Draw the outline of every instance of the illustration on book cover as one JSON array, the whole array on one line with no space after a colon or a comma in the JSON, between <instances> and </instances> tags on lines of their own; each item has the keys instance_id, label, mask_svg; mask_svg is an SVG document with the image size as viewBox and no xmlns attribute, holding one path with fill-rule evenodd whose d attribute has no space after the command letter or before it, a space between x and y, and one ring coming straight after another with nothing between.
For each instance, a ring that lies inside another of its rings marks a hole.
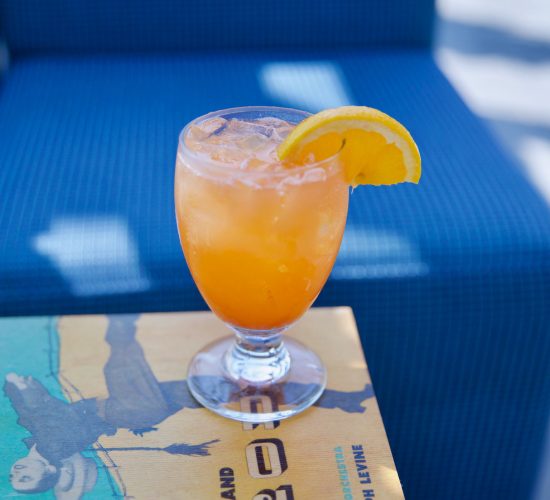
<instances>
[{"instance_id":1,"label":"illustration on book cover","mask_svg":"<svg viewBox=\"0 0 550 500\"><path fill-rule=\"evenodd\" d=\"M108 351L107 359L102 368L103 378L101 385L108 393L91 396L82 393L60 361L60 350L64 348L54 318L30 318L12 321L18 331L8 336L9 323L3 322L0 332L0 359L5 367L3 391L6 398L0 399L0 418L11 427L2 430L0 448L5 451L0 459L0 463L7 482L0 478L0 493L12 496L49 492L55 499L80 499L85 493L88 498L133 497L125 485L124 474L113 457L113 453L136 454L145 463L156 460L167 460L168 456L204 460L224 445L221 435L197 442L192 434L167 444L144 438L154 436L170 417L185 410L207 412L191 396L185 379L159 381L147 360L147 354L136 336L138 315L113 315L108 317L107 330L98 332L97 339ZM367 384L362 390L346 392L327 389L315 406L327 409L335 409L348 413L364 413L364 400L373 396L371 384ZM121 432L132 433L133 446L107 447L99 443L104 438ZM292 391L292 383L285 390Z\"/></svg>"}]
</instances>

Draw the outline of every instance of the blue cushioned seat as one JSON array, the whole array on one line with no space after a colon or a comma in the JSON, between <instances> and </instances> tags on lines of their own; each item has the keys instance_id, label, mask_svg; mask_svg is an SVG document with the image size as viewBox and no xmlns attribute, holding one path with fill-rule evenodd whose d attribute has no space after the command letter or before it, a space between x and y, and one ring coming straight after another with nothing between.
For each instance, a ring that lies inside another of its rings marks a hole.
<instances>
[{"instance_id":1,"label":"blue cushioned seat","mask_svg":"<svg viewBox=\"0 0 550 500\"><path fill-rule=\"evenodd\" d=\"M472 115L437 68L427 47L433 3L396 1L346 2L326 1L304 29L281 41L282 18L275 2L268 2L274 26L259 17L255 1L245 1L234 17L213 16L221 2L198 2L191 19L180 2L134 2L135 9L128 13L122 1L0 0L0 17L13 60L0 89L0 315L205 309L187 270L178 241L173 202L173 175L178 133L188 120L211 110L247 104L284 105L312 110L348 103L370 105L387 111L410 128L422 151L424 172L421 184L385 188L363 187L353 192L343 248L318 305L353 305L391 444L407 498L524 498L534 484L550 409L550 259L550 210L511 159L498 148L483 125ZM335 27L320 33L328 14ZM369 23L363 31L356 18ZM127 15L128 24L114 22Z\"/></svg>"},{"instance_id":2,"label":"blue cushioned seat","mask_svg":"<svg viewBox=\"0 0 550 500\"><path fill-rule=\"evenodd\" d=\"M531 481L548 404L548 368L542 361L548 358L550 343L544 332L548 324L550 227L547 208L513 164L492 142L486 130L468 111L436 67L430 55L422 51L351 51L339 52L158 55L45 56L21 58L12 65L0 99L0 164L2 168L0 209L4 239L0 271L1 292L0 311L3 315L120 311L192 310L204 307L184 263L178 241L173 208L173 170L178 132L188 120L210 110L246 103L317 106L309 97L325 84L327 101L342 99L382 108L404 122L412 131L422 151L425 173L420 187L359 188L352 194L347 234L334 273L318 303L328 305L349 304L354 307L390 436L407 491L413 494L429 487L443 498L449 487L480 499L502 492L498 483L486 479L520 470L524 487ZM515 458L498 451L512 446Z\"/></svg>"}]
</instances>

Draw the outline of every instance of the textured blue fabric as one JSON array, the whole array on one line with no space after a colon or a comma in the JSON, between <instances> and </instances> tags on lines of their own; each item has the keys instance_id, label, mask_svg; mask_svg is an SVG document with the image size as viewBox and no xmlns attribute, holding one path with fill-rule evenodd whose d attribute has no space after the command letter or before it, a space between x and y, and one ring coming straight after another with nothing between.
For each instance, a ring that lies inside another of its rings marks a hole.
<instances>
[{"instance_id":1,"label":"textured blue fabric","mask_svg":"<svg viewBox=\"0 0 550 500\"><path fill-rule=\"evenodd\" d=\"M257 47L329 47L375 44L426 45L431 38L431 27L433 15L433 0L262 0L240 0L235 2L221 0L0 0L0 17L4 16L7 40L11 50L15 53L41 51L165 50L169 49Z\"/></svg>"},{"instance_id":2,"label":"textured blue fabric","mask_svg":"<svg viewBox=\"0 0 550 500\"><path fill-rule=\"evenodd\" d=\"M353 305L385 423L407 498L526 498L534 478L550 409L550 258L550 210L512 162L494 144L487 132L465 107L425 51L347 52L148 56L38 57L15 60L0 95L0 313L4 315L200 309L204 306L185 267L176 232L173 202L173 171L178 132L188 120L210 110L246 104L270 104L312 108L346 100L383 109L409 126L423 154L424 172L421 184L385 188L363 187L353 192L346 238L332 276L318 301L321 305Z\"/></svg>"}]
</instances>

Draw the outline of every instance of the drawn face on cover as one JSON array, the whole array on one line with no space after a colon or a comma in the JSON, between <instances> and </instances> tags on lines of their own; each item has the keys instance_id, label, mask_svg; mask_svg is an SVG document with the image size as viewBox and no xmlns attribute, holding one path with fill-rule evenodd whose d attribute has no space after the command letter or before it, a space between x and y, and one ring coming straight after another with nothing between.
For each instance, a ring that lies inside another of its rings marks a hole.
<instances>
[{"instance_id":1,"label":"drawn face on cover","mask_svg":"<svg viewBox=\"0 0 550 500\"><path fill-rule=\"evenodd\" d=\"M27 456L16 461L11 468L9 477L12 487L17 491L21 493L34 493L46 491L52 488L57 483L59 476L58 470L39 454L33 447Z\"/></svg>"}]
</instances>

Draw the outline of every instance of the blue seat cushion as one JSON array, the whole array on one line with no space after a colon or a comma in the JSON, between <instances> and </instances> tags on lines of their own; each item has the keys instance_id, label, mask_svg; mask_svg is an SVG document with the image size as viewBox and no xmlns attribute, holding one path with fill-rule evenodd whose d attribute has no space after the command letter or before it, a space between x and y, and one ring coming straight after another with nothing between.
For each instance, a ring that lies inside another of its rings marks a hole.
<instances>
[{"instance_id":1,"label":"blue seat cushion","mask_svg":"<svg viewBox=\"0 0 550 500\"><path fill-rule=\"evenodd\" d=\"M352 192L346 237L334 271L319 301L321 305L353 305L394 454L408 496L448 498L448 494L473 498L521 497L531 486L550 408L550 340L546 330L550 321L550 222L548 207L513 162L493 142L488 132L462 103L426 51L359 51L338 52L204 53L153 55L38 56L15 59L0 92L0 216L2 223L0 254L0 315L201 309L205 307L190 277L179 246L173 207L173 172L179 131L190 119L214 109L251 104L283 105L313 110L352 102L381 108L406 124L419 144L425 171L420 186L363 187Z\"/></svg>"}]
</instances>

